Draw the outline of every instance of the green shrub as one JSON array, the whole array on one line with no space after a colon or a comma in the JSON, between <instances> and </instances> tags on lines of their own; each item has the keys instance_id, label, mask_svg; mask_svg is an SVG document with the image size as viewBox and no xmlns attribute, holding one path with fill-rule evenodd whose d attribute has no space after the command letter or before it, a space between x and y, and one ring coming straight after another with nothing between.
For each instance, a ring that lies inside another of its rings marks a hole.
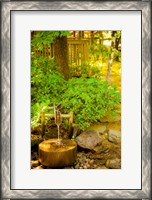
<instances>
[{"instance_id":1,"label":"green shrub","mask_svg":"<svg viewBox=\"0 0 152 200\"><path fill-rule=\"evenodd\" d=\"M103 58L102 59L103 62L107 62L109 58L109 57L111 54L112 53L111 48L110 46L103 45L99 45L96 44L92 45L91 44L90 51L90 55L92 58L92 60L99 60L99 58ZM121 58L121 52L116 49L114 49L114 60L119 61Z\"/></svg>"},{"instance_id":2,"label":"green shrub","mask_svg":"<svg viewBox=\"0 0 152 200\"><path fill-rule=\"evenodd\" d=\"M32 70L31 75L32 73L31 80L31 95L32 103L37 103L46 102L51 100L52 103L58 102L59 98L62 93L64 89L65 80L64 79L62 75L58 72L59 68L57 67L56 66L53 59L52 58L50 59L41 57L37 57L34 59L32 59Z\"/></svg>"},{"instance_id":3,"label":"green shrub","mask_svg":"<svg viewBox=\"0 0 152 200\"><path fill-rule=\"evenodd\" d=\"M65 81L63 77L58 71L60 68L55 65L54 61L55 60L51 58L47 58L40 56L34 57L33 55L32 59L31 74L31 128L34 128L40 125L40 117L42 109L45 105L45 107L51 106L55 103L60 102L60 97L64 90L64 85L66 81Z\"/></svg>"},{"instance_id":4,"label":"green shrub","mask_svg":"<svg viewBox=\"0 0 152 200\"><path fill-rule=\"evenodd\" d=\"M73 64L70 69L70 73L71 77L82 77L80 76L85 77L101 77L102 75L101 68L99 66L91 64L86 62L86 63L76 66L78 65Z\"/></svg>"},{"instance_id":5,"label":"green shrub","mask_svg":"<svg viewBox=\"0 0 152 200\"><path fill-rule=\"evenodd\" d=\"M89 78L85 78L87 74L84 70L82 74L80 74L84 77L78 78L72 78L67 81L62 76L58 71L59 68L55 66L53 59L47 59L40 57L32 58L31 95L32 108L31 109L31 124L32 128L36 127L40 125L40 118L41 112L43 107L53 106L55 102L63 105L62 113L68 113L72 111L74 112L74 122L83 130L89 126L93 123L98 121L102 117L106 116L108 114L116 115L115 114L117 110L117 106L120 102L120 93L116 92L116 88L113 84L108 85L105 81L101 81L101 78L93 77ZM97 73L95 70L94 75Z\"/></svg>"},{"instance_id":6,"label":"green shrub","mask_svg":"<svg viewBox=\"0 0 152 200\"><path fill-rule=\"evenodd\" d=\"M73 78L68 81L66 91L62 94L62 98L61 103L62 104L64 109L62 110L66 113L70 112L68 111L73 111L74 113L74 122L83 130L88 127L92 123L97 122L100 118L105 116L109 114L115 115L117 108L117 107L120 102L120 93L116 92L116 88L113 84L109 85L105 81L101 81L101 79L93 78Z\"/></svg>"},{"instance_id":7,"label":"green shrub","mask_svg":"<svg viewBox=\"0 0 152 200\"><path fill-rule=\"evenodd\" d=\"M32 104L31 111L31 127L32 129L36 127L40 126L41 123L40 120L42 109L43 108L45 107L46 109L44 110L48 111L50 109L48 109L50 102L51 101L45 101L47 102L39 103Z\"/></svg>"},{"instance_id":8,"label":"green shrub","mask_svg":"<svg viewBox=\"0 0 152 200\"><path fill-rule=\"evenodd\" d=\"M103 45L99 44L101 45L97 44L94 44L90 46L90 56L91 56L93 60L99 60L99 58L102 58L103 61L106 61L111 53L111 50L109 46Z\"/></svg>"}]
</instances>

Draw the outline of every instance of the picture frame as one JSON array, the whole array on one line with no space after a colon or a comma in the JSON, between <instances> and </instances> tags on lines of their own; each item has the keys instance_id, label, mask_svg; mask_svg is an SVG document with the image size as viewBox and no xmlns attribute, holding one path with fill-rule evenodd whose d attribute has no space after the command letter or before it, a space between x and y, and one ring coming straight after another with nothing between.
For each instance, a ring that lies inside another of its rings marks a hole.
<instances>
[{"instance_id":1,"label":"picture frame","mask_svg":"<svg viewBox=\"0 0 152 200\"><path fill-rule=\"evenodd\" d=\"M2 18L1 23L1 45L2 49L1 58L1 82L2 90L1 129L1 142L2 146L1 155L1 183L2 199L39 199L43 198L50 199L78 198L103 199L116 199L121 198L130 199L151 199L151 151L151 120L150 105L151 79L150 75L151 69L151 1L130 1L126 2L114 1L115 2L107 1L88 1L90 2L82 1L44 1L46 2L38 1L3 1L1 3L1 14ZM15 119L16 114L13 113L14 101L12 103L14 87L12 89L12 82L15 81L13 75L15 73L12 68L13 43L11 36L12 29L16 28L14 23L12 23L11 13L18 11L36 11L34 10L41 11L64 11L62 10L71 11L81 10L82 12L86 10L101 11L140 11L142 21L140 32L142 37L141 48L142 46L141 59L142 71L141 94L141 119L141 160L141 164L139 163L141 170L141 188L137 189L131 189L127 188L119 189L111 189L113 188L104 189L100 188L86 189L77 188L73 189L68 188L68 189L63 188L55 189L24 189L12 189L11 184L12 180L11 175L14 171L12 161L18 160L16 157L12 156L12 144L14 141L13 135Z\"/></svg>"}]
</instances>

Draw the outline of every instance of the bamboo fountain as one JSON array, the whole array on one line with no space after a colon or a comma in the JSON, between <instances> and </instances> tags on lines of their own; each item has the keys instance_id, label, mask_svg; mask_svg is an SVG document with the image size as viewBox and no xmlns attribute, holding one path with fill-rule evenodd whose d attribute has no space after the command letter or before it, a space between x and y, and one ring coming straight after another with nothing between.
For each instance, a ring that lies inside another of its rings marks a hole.
<instances>
[{"instance_id":1,"label":"bamboo fountain","mask_svg":"<svg viewBox=\"0 0 152 200\"><path fill-rule=\"evenodd\" d=\"M38 147L39 155L39 162L43 165L52 168L59 168L67 166L73 165L76 159L77 145L75 141L70 139L61 139L60 136L60 126L62 122L62 118L68 118L69 120L69 131L71 131L73 120L73 113L65 114L61 114L61 112L56 108L58 107L54 105L54 114L46 114L44 111L44 109L42 110L41 119L42 132L44 133L44 129L45 117L49 117L54 118L56 124L58 129L58 138L51 139L47 140L45 140L39 144L39 149Z\"/></svg>"}]
</instances>

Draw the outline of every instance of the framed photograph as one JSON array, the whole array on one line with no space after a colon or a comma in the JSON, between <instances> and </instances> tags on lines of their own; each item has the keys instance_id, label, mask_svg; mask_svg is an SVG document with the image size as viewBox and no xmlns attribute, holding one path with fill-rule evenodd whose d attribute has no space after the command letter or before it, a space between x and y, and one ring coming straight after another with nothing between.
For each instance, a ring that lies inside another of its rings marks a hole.
<instances>
[{"instance_id":1,"label":"framed photograph","mask_svg":"<svg viewBox=\"0 0 152 200\"><path fill-rule=\"evenodd\" d=\"M151 1L113 1L31 1L1 1L1 45L2 49L1 58L2 113L1 128L1 183L2 199L49 199L77 199L82 198L89 199L151 199L151 193L151 119L150 108L151 56Z\"/></svg>"}]
</instances>

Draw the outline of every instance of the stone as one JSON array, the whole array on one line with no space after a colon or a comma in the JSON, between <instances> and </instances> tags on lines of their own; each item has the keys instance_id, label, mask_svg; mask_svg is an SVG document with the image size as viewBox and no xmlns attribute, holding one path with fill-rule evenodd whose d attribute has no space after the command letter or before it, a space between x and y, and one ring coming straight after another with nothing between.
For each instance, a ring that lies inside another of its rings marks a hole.
<instances>
[{"instance_id":1,"label":"stone","mask_svg":"<svg viewBox=\"0 0 152 200\"><path fill-rule=\"evenodd\" d=\"M104 160L107 161L109 159L121 159L121 146L118 144L110 143L112 144L111 149L109 148L110 149L106 151L106 147L105 149L105 153L104 151L99 153L97 152L93 154L91 154L93 155L89 157L92 159ZM107 142L105 141L103 141L103 146L106 145Z\"/></svg>"},{"instance_id":2,"label":"stone","mask_svg":"<svg viewBox=\"0 0 152 200\"><path fill-rule=\"evenodd\" d=\"M38 154L37 149L36 151L32 151L31 154L31 159L33 160L37 160L38 158Z\"/></svg>"},{"instance_id":3,"label":"stone","mask_svg":"<svg viewBox=\"0 0 152 200\"><path fill-rule=\"evenodd\" d=\"M113 143L118 144L121 142L121 131L117 130L109 130L108 135L108 140Z\"/></svg>"},{"instance_id":4,"label":"stone","mask_svg":"<svg viewBox=\"0 0 152 200\"><path fill-rule=\"evenodd\" d=\"M121 128L121 121L117 121L119 122L112 122L107 124L107 130L119 130L120 132Z\"/></svg>"},{"instance_id":5,"label":"stone","mask_svg":"<svg viewBox=\"0 0 152 200\"><path fill-rule=\"evenodd\" d=\"M93 149L102 142L102 138L99 133L98 131L92 130L87 130L83 132L77 137L76 136L76 141L79 147L80 146L82 148L91 150L95 150Z\"/></svg>"},{"instance_id":6,"label":"stone","mask_svg":"<svg viewBox=\"0 0 152 200\"><path fill-rule=\"evenodd\" d=\"M101 165L105 165L106 164L106 160L100 160L99 163Z\"/></svg>"},{"instance_id":7,"label":"stone","mask_svg":"<svg viewBox=\"0 0 152 200\"><path fill-rule=\"evenodd\" d=\"M112 148L113 150L113 146L114 147L112 143L107 140L103 140L101 144L100 144L95 147L94 148L93 150L98 153L106 153L110 151Z\"/></svg>"},{"instance_id":8,"label":"stone","mask_svg":"<svg viewBox=\"0 0 152 200\"><path fill-rule=\"evenodd\" d=\"M103 134L106 130L106 126L104 126L101 124L94 124L96 125L92 125L86 129L89 130L93 130L97 131L101 134Z\"/></svg>"},{"instance_id":9,"label":"stone","mask_svg":"<svg viewBox=\"0 0 152 200\"><path fill-rule=\"evenodd\" d=\"M43 141L42 135L41 137L41 134L37 135L31 134L31 147L32 147L36 146L34 145L39 146L37 145Z\"/></svg>"},{"instance_id":10,"label":"stone","mask_svg":"<svg viewBox=\"0 0 152 200\"><path fill-rule=\"evenodd\" d=\"M38 170L36 169L44 169L43 165L39 165L41 166L38 166L32 169Z\"/></svg>"},{"instance_id":11,"label":"stone","mask_svg":"<svg viewBox=\"0 0 152 200\"><path fill-rule=\"evenodd\" d=\"M116 169L120 169L121 167L121 159L110 159L112 160L107 160L106 162L106 166L107 168Z\"/></svg>"},{"instance_id":12,"label":"stone","mask_svg":"<svg viewBox=\"0 0 152 200\"><path fill-rule=\"evenodd\" d=\"M37 160L32 160L31 163L31 167L36 167L40 165L39 161Z\"/></svg>"},{"instance_id":13,"label":"stone","mask_svg":"<svg viewBox=\"0 0 152 200\"><path fill-rule=\"evenodd\" d=\"M73 124L73 128L72 139L76 138L79 134L80 136L81 131L79 127L77 125Z\"/></svg>"},{"instance_id":14,"label":"stone","mask_svg":"<svg viewBox=\"0 0 152 200\"><path fill-rule=\"evenodd\" d=\"M120 115L116 115L115 117L111 115L108 116L104 117L103 116L100 120L100 122L116 122L121 121L121 116Z\"/></svg>"},{"instance_id":15,"label":"stone","mask_svg":"<svg viewBox=\"0 0 152 200\"><path fill-rule=\"evenodd\" d=\"M103 169L107 169L108 168L104 165L100 165L102 166L99 168Z\"/></svg>"},{"instance_id":16,"label":"stone","mask_svg":"<svg viewBox=\"0 0 152 200\"><path fill-rule=\"evenodd\" d=\"M75 165L75 168L78 169L79 167L79 163Z\"/></svg>"}]
</instances>

